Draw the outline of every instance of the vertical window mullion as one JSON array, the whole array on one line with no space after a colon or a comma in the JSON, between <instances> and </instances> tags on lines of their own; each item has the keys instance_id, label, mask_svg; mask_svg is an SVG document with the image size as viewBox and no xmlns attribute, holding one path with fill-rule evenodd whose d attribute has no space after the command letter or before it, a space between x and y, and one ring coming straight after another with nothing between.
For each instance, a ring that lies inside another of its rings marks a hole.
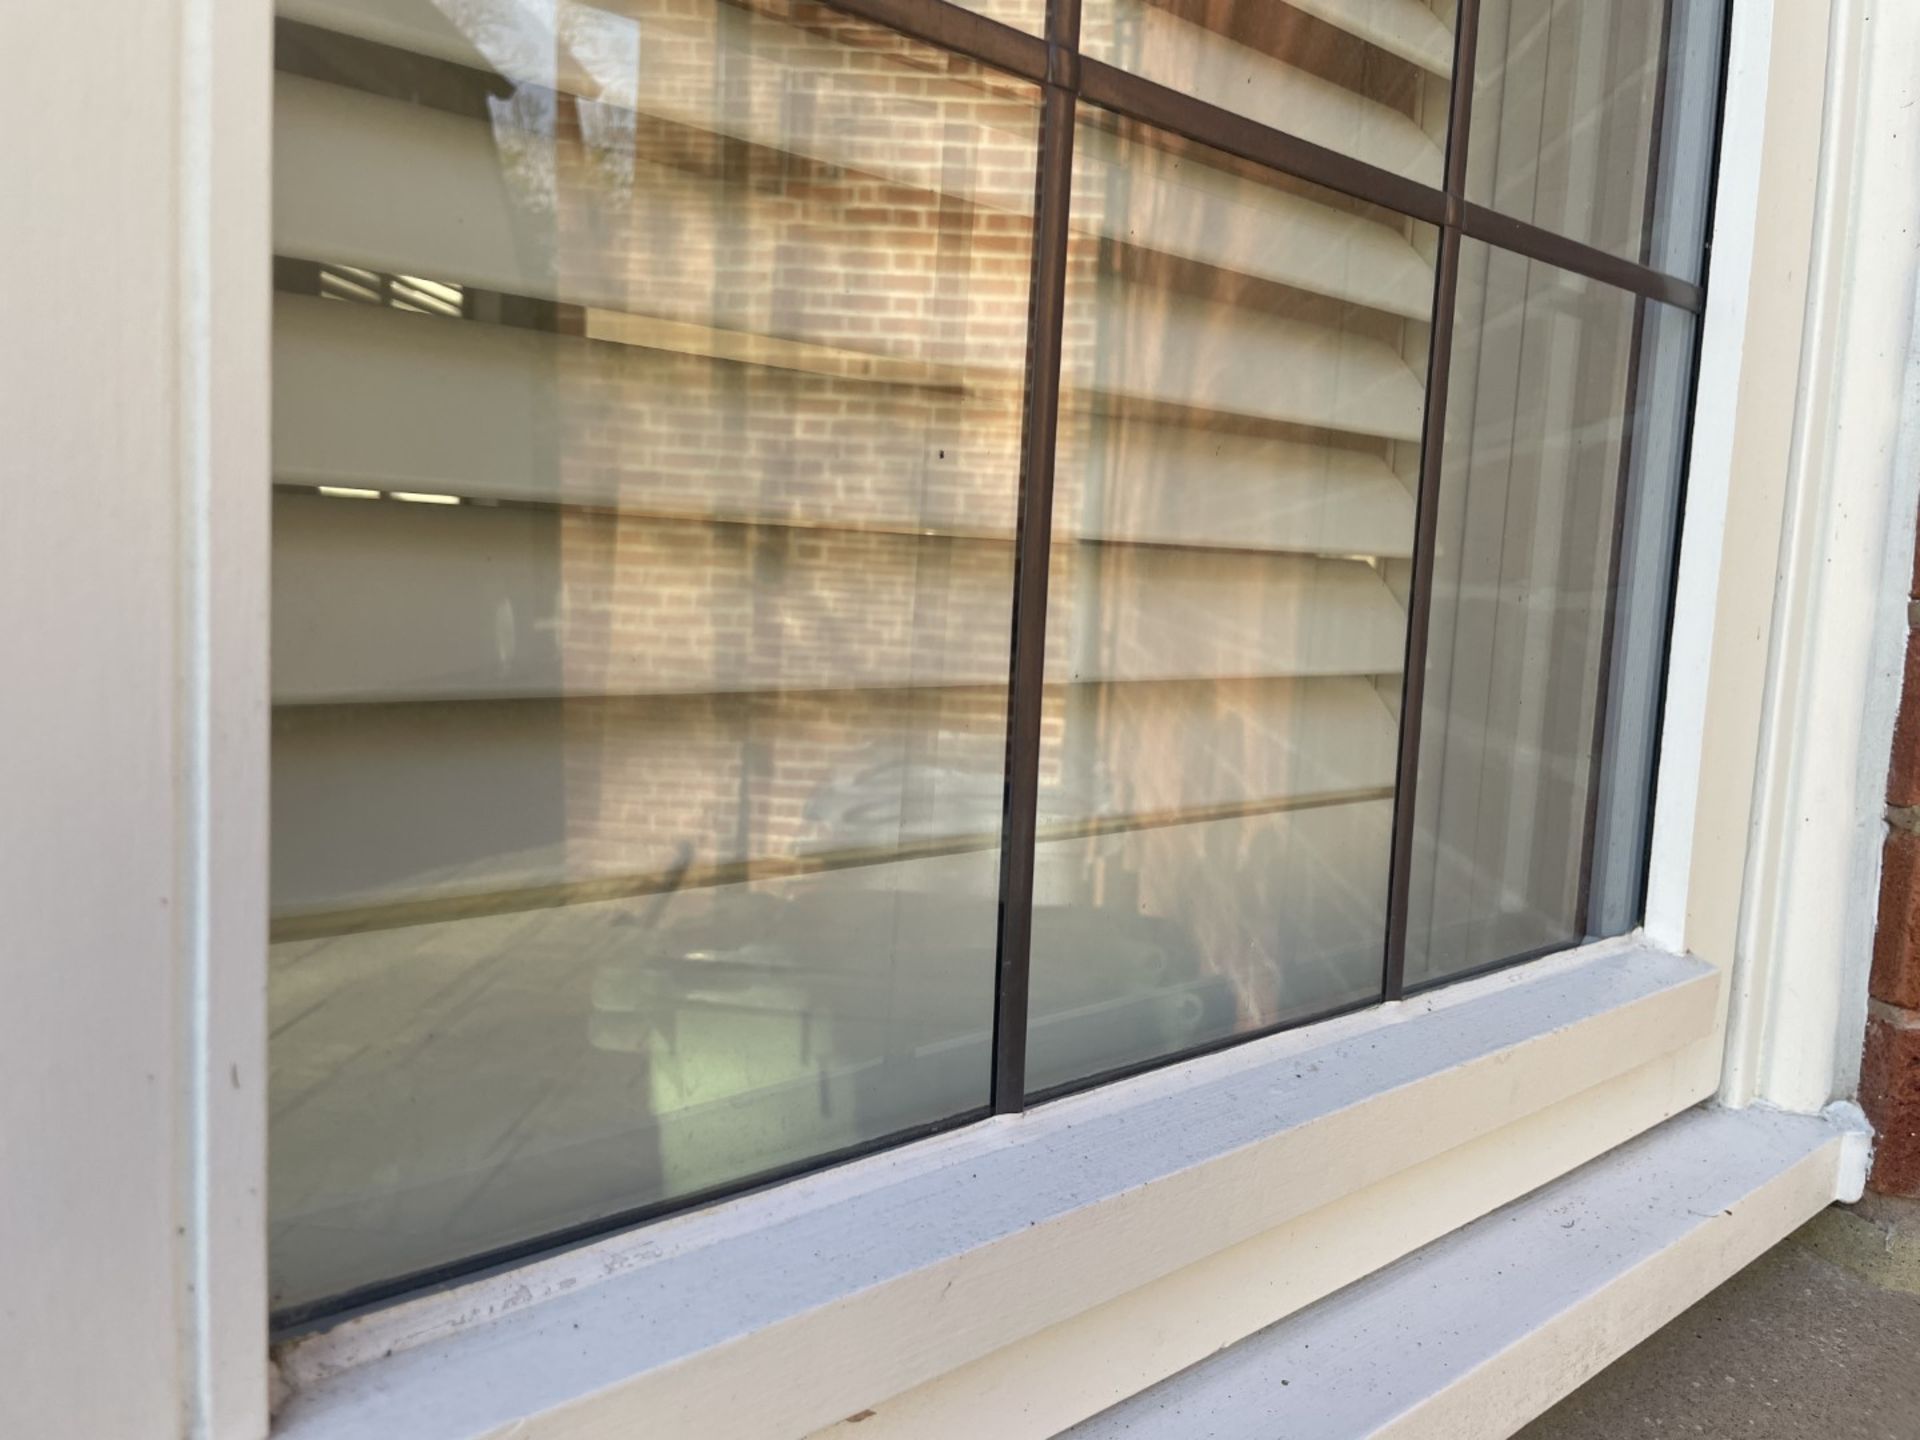
<instances>
[{"instance_id":1,"label":"vertical window mullion","mask_svg":"<svg viewBox=\"0 0 1920 1440\"><path fill-rule=\"evenodd\" d=\"M1080 0L1052 0L1048 12L1049 61L1040 130L1029 313L1027 375L1014 579L993 1034L992 1109L999 1114L1024 1108L1040 748L1042 732L1054 476L1074 134Z\"/></svg>"},{"instance_id":2,"label":"vertical window mullion","mask_svg":"<svg viewBox=\"0 0 1920 1440\"><path fill-rule=\"evenodd\" d=\"M1460 226L1469 142L1479 10L1478 0L1459 0L1455 18L1455 60L1451 83L1444 177L1445 204L1436 269L1413 556L1410 586L1389 885L1388 925L1384 950L1383 999L1396 1002L1404 995L1418 772L1441 475L1443 460L1461 232Z\"/></svg>"}]
</instances>

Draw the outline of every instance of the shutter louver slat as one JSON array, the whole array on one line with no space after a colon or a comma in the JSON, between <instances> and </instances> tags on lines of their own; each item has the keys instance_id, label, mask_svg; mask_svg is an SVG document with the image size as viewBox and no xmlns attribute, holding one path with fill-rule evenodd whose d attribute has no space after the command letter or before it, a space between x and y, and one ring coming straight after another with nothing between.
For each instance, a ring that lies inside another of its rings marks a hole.
<instances>
[{"instance_id":1,"label":"shutter louver slat","mask_svg":"<svg viewBox=\"0 0 1920 1440\"><path fill-rule=\"evenodd\" d=\"M1433 187L1441 185L1444 160L1439 144L1409 116L1370 97L1187 20L1144 0L1112 0L1103 7L1107 29L1130 36L1124 60L1113 54L1102 56L1169 88L1225 104L1249 118ZM1366 12L1366 1L1332 0L1322 8L1358 17Z\"/></svg>"},{"instance_id":2,"label":"shutter louver slat","mask_svg":"<svg viewBox=\"0 0 1920 1440\"><path fill-rule=\"evenodd\" d=\"M1431 311L1433 266L1413 249L1402 232L1360 215L1344 213L1265 185L1254 184L1193 159L1122 140L1108 131L1087 127L1076 160L1076 192L1100 197L1101 204L1076 208L1076 222L1100 234L1160 254L1185 257L1241 274L1424 322Z\"/></svg>"},{"instance_id":3,"label":"shutter louver slat","mask_svg":"<svg viewBox=\"0 0 1920 1440\"><path fill-rule=\"evenodd\" d=\"M1003 638L973 618L1005 612L1012 563L1005 544L870 532L795 532L699 521L515 508L416 506L285 494L277 505L273 695L277 704L980 685L1004 681ZM1172 549L1135 553L1126 565L1103 571L1097 547L1055 561L1064 573L1081 568L1103 587L1103 606L1134 617L1133 640L1121 653L1106 653L1093 623L1053 625L1059 678L1081 681L1397 673L1402 657L1404 614L1376 570L1365 562L1275 554ZM659 630L644 595L691 591L716 615L754 617L753 644L728 653L686 644L708 621L696 611ZM923 553L937 543L947 570L933 631L901 623L847 641L848 617L880 618L909 603ZM606 632L599 609L620 602L624 586L634 607L632 628ZM771 546L780 552L770 580L754 564Z\"/></svg>"},{"instance_id":4,"label":"shutter louver slat","mask_svg":"<svg viewBox=\"0 0 1920 1440\"><path fill-rule=\"evenodd\" d=\"M899 141L901 125L936 127L943 107L967 106L970 114L981 112L981 89L928 68L896 64L863 69L846 65L844 47L809 30L723 3L696 19L668 0L627 0L621 13L564 2L557 7L558 30L529 11L516 11L513 24L491 33L488 57L450 29L429 0L306 0L297 16L335 34L370 40L587 101L600 113L644 117L889 179L918 190L942 193L1009 212L1031 213L1032 193L1017 170L992 165L955 167ZM920 94L906 101L886 83L896 71L914 75ZM1020 111L1010 106L1008 134L1017 134Z\"/></svg>"},{"instance_id":5,"label":"shutter louver slat","mask_svg":"<svg viewBox=\"0 0 1920 1440\"><path fill-rule=\"evenodd\" d=\"M1454 46L1453 32L1423 0L1287 0L1293 7L1326 22L1352 36L1418 66L1444 81L1451 76Z\"/></svg>"},{"instance_id":6,"label":"shutter louver slat","mask_svg":"<svg viewBox=\"0 0 1920 1440\"><path fill-rule=\"evenodd\" d=\"M1130 343L1068 356L1063 362L1063 387L1083 397L1104 396L1186 406L1203 411L1404 441L1420 439L1423 387L1404 359L1386 344L1351 330L1336 329L1130 285L1103 285L1097 303L1101 324Z\"/></svg>"},{"instance_id":7,"label":"shutter louver slat","mask_svg":"<svg viewBox=\"0 0 1920 1440\"><path fill-rule=\"evenodd\" d=\"M835 827L825 813L818 834L794 847L803 864L859 866L906 833L913 845L988 850L997 844L999 796L988 783L999 744L997 690L929 694L865 693L853 712L805 696L739 699L719 708L694 696L600 702L294 708L276 722L277 784L294 810L321 819L275 836L279 914L317 914L425 898L447 901L551 885L638 887L672 872L689 837L707 867L746 864L765 853L707 810L697 783L660 794L648 812L562 838L535 796L478 811L471 824L485 829L485 857L472 859L472 829L459 836L461 854L439 855L407 827L380 827L381 814L431 815L445 811L451 797L476 794L551 767L618 785L624 775L659 772L666 756L688 777L719 766L750 733L771 757L829 752L835 771L880 777L866 788L848 786L840 801L857 823ZM1040 832L1065 845L1075 830L1155 824L1224 812L1378 799L1393 785L1394 720L1371 685L1359 679L1241 682L1224 690L1232 705L1196 713L1179 685L1135 685L1099 698L1131 745L1151 749L1176 735L1195 751L1209 738L1228 756L1239 727L1251 719L1278 741L1255 767L1219 762L1184 777L1177 793L1102 791L1075 796L1040 816ZM942 736L941 763L986 777L968 802L906 816L884 790L935 724Z\"/></svg>"}]
</instances>

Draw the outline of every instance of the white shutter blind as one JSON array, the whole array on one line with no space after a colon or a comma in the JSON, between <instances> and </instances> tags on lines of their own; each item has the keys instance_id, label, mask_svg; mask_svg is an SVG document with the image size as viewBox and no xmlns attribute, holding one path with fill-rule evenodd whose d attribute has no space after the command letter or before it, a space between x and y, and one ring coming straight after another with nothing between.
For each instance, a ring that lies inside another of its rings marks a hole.
<instances>
[{"instance_id":1,"label":"white shutter blind","mask_svg":"<svg viewBox=\"0 0 1920 1440\"><path fill-rule=\"evenodd\" d=\"M289 294L276 307L276 479L302 485L442 494L580 509L428 509L404 513L316 496L282 503L277 538L277 701L303 705L834 688L994 685L1005 679L996 648L907 633L892 650L835 653L827 642L766 660L712 656L690 667L628 648L586 677L567 671L567 625L597 622L565 599L590 552L612 570L641 564L660 586L678 566L725 605L756 583L717 527L821 526L816 571L793 588L852 587L845 605L879 605L931 544L957 559L953 583L978 588L977 614L1010 584L1011 495L927 491L908 452L931 445L964 465L981 431L1016 423L1018 356L988 374L953 374L936 325L899 324L868 350L844 343L828 286L783 324L725 331L711 324L713 277L645 263L647 236L732 224L779 234L781 204L635 158L630 246L560 253L524 205L488 122L297 75L279 77L276 244L283 255L580 306L584 334L542 333ZM1210 415L1417 444L1423 392L1400 327L1329 324L1103 281L1101 326L1112 335L1131 325L1151 343L1068 350L1070 393L1179 415L1133 413L1064 437L1059 470L1107 493L1057 520L1057 541L1167 547L1128 565L1125 583L1144 630L1116 656L1056 607L1057 678L1078 683L1324 677L1396 675L1405 627L1389 569L1326 555L1405 557L1411 542L1410 470L1395 446L1319 445L1209 425ZM553 50L496 44L486 56L428 1L290 0L282 12L336 31L570 90L674 123L712 125L760 145L784 140L775 98L833 60L831 41L720 5L706 25L669 0L635 0L617 12L562 5ZM1125 198L1075 206L1076 229L1397 318L1425 321L1432 267L1398 228L1089 127L1077 164L1077 194ZM596 412L706 413L709 431L740 433L751 415L823 394L885 428L892 388L952 382L967 391L945 431L916 434L855 490L843 484L768 486L750 465L688 477L642 453L600 470L555 463L556 387L590 371ZM911 142L876 146L832 106L804 131L807 154L1022 215L1031 202L1023 174L982 166L935 176ZM1263 118L1332 140L1371 103L1145 4L1132 21L1192 30L1205 64L1295 108ZM1299 8L1392 52L1444 72L1450 38L1424 5L1321 0ZM616 74L567 40L631 24L645 58ZM720 106L688 78L718 74L729 50L755 54L754 83ZM524 628L558 637L502 655L484 617L510 598ZM858 232L793 237L824 276L844 267ZM1373 787L1391 784L1391 722L1361 777ZM730 296L727 309L765 318L771 293ZM745 386L725 380L743 362L756 372ZM363 897L312 895L300 908ZM1395 133L1382 119L1350 133Z\"/></svg>"}]
</instances>

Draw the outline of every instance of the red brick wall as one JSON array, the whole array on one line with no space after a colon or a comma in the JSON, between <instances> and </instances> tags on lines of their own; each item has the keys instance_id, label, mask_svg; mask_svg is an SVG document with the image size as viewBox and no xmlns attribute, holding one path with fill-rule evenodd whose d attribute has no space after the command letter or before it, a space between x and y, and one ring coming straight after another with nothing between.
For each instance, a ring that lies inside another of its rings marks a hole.
<instances>
[{"instance_id":1,"label":"red brick wall","mask_svg":"<svg viewBox=\"0 0 1920 1440\"><path fill-rule=\"evenodd\" d=\"M1882 1194L1920 1196L1920 631L1912 624L1920 609L1920 556L1917 552L1914 577L1910 585L1909 634L1901 705L1893 744L1887 794L1887 827L1860 1099L1878 1134L1871 1187Z\"/></svg>"}]
</instances>

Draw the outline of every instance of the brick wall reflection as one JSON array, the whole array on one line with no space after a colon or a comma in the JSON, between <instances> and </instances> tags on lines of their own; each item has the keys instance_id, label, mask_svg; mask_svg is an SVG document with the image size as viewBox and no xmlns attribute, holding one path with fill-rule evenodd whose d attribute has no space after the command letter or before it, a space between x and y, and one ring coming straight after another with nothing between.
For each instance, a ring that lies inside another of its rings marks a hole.
<instances>
[{"instance_id":1,"label":"brick wall reflection","mask_svg":"<svg viewBox=\"0 0 1920 1440\"><path fill-rule=\"evenodd\" d=\"M611 477L622 508L561 511L555 538L566 583L559 613L566 691L567 871L607 875L690 844L697 865L995 835L998 819L1025 350L1036 120L1033 93L812 4L760 5L751 51L725 50L743 17L699 0L648 7L670 38L645 56L655 88L681 84L678 110L712 115L710 130L642 120L631 133L633 182L610 176L575 106L555 113L556 268L618 278L622 313L685 322L682 344L730 355L757 344L765 364L652 351L646 385L602 344L567 349L556 371L555 439L563 487L605 494ZM617 334L626 319L592 315L585 333ZM904 173L939 179L935 189L879 177ZM808 90L780 93L797 72ZM823 120L806 102L826 93Z\"/></svg>"}]
</instances>

